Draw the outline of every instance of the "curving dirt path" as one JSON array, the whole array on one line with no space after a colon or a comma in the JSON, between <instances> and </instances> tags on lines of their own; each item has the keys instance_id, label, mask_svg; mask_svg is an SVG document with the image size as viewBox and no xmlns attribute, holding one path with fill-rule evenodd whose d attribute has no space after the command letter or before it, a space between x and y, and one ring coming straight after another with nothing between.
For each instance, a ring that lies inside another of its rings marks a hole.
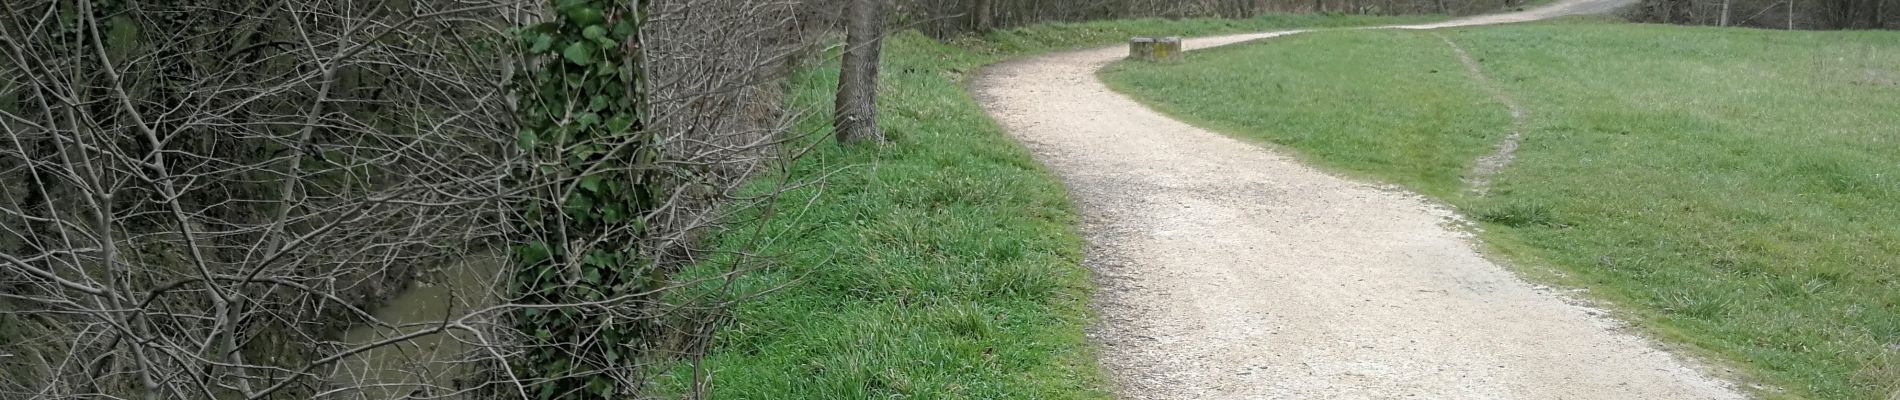
<instances>
[{"instance_id":1,"label":"curving dirt path","mask_svg":"<svg viewBox=\"0 0 1900 400\"><path fill-rule=\"evenodd\" d=\"M1492 178L1514 161L1516 149L1520 146L1525 128L1528 122L1528 110L1502 87L1497 84L1484 72L1482 66L1465 49L1450 38L1437 32L1432 33L1449 46L1466 70L1469 76L1492 95L1493 99L1505 105L1511 118L1506 136L1497 143L1493 151L1476 159L1472 166L1464 175L1464 181L1468 192L1481 196L1488 194Z\"/></svg>"},{"instance_id":2,"label":"curving dirt path","mask_svg":"<svg viewBox=\"0 0 1900 400\"><path fill-rule=\"evenodd\" d=\"M1089 261L1098 274L1101 323L1094 333L1122 397L1137 399L1311 399L1315 398L1560 399L1742 399L1726 382L1626 331L1622 324L1561 293L1525 282L1476 252L1450 212L1416 195L1341 178L1302 165L1286 156L1173 120L1109 90L1093 72L1124 54L1114 47L1024 59L990 67L974 85L984 107L1065 181L1085 213ZM1607 10L1624 0L1572 0L1536 10L1400 28L1416 29L1522 21ZM1302 32L1285 31L1188 40L1191 49Z\"/></svg>"}]
</instances>

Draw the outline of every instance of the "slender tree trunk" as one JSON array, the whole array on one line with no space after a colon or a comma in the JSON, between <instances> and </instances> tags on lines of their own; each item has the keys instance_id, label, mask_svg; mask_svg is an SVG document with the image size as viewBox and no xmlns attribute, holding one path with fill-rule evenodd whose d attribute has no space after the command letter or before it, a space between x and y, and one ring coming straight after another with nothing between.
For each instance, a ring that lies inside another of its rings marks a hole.
<instances>
[{"instance_id":1,"label":"slender tree trunk","mask_svg":"<svg viewBox=\"0 0 1900 400\"><path fill-rule=\"evenodd\" d=\"M834 126L839 143L883 143L884 137L876 122L876 95L883 23L880 4L886 0L850 0L847 10L847 36L834 112Z\"/></svg>"},{"instance_id":2,"label":"slender tree trunk","mask_svg":"<svg viewBox=\"0 0 1900 400\"><path fill-rule=\"evenodd\" d=\"M1795 0L1788 0L1786 12L1786 25L1788 30L1793 30L1795 27Z\"/></svg>"},{"instance_id":3,"label":"slender tree trunk","mask_svg":"<svg viewBox=\"0 0 1900 400\"><path fill-rule=\"evenodd\" d=\"M973 7L970 12L973 18L974 24L973 28L975 32L982 33L987 33L993 28L992 13L992 0L974 0Z\"/></svg>"},{"instance_id":4,"label":"slender tree trunk","mask_svg":"<svg viewBox=\"0 0 1900 400\"><path fill-rule=\"evenodd\" d=\"M1863 28L1868 29L1878 29L1883 28L1884 23L1883 19L1883 7L1885 0L1866 0L1870 3L1866 10L1864 21L1865 25Z\"/></svg>"},{"instance_id":5,"label":"slender tree trunk","mask_svg":"<svg viewBox=\"0 0 1900 400\"><path fill-rule=\"evenodd\" d=\"M1886 22L1885 17L1885 4L1887 0L1875 0L1875 3L1871 17L1872 25L1870 28L1875 29L1881 29L1885 28Z\"/></svg>"},{"instance_id":6,"label":"slender tree trunk","mask_svg":"<svg viewBox=\"0 0 1900 400\"><path fill-rule=\"evenodd\" d=\"M1723 0L1721 6L1721 10L1719 26L1726 27L1729 25L1732 0Z\"/></svg>"}]
</instances>

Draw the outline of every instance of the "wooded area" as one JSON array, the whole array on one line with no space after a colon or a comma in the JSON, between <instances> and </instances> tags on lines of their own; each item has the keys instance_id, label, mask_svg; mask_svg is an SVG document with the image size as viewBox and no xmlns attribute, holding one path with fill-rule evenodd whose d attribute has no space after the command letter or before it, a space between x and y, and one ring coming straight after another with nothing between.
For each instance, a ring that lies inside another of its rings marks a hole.
<instances>
[{"instance_id":1,"label":"wooded area","mask_svg":"<svg viewBox=\"0 0 1900 400\"><path fill-rule=\"evenodd\" d=\"M1761 28L1823 30L1848 29L1900 29L1900 4L1890 4L1895 0L1645 0L1625 13L1636 21L1697 25L1757 27Z\"/></svg>"}]
</instances>

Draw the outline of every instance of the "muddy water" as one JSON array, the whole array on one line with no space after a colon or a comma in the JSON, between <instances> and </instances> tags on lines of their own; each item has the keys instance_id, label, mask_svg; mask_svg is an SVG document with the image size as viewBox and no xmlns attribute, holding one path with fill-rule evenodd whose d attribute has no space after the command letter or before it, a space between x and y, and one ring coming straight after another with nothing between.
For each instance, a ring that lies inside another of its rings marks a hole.
<instances>
[{"instance_id":1,"label":"muddy water","mask_svg":"<svg viewBox=\"0 0 1900 400\"><path fill-rule=\"evenodd\" d=\"M414 395L421 397L431 395L438 396L454 390L454 380L467 372L457 361L467 359L475 338L466 332L453 331L446 334L431 335L361 353L342 363L332 379L340 387L358 387L326 398L359 399L388 399ZM501 285L504 258L492 253L477 253L439 268L427 270L407 289L391 299L372 314L397 329L365 325L348 330L341 339L351 345L367 344L424 328L423 324L457 318L472 310L491 305L505 287Z\"/></svg>"}]
</instances>

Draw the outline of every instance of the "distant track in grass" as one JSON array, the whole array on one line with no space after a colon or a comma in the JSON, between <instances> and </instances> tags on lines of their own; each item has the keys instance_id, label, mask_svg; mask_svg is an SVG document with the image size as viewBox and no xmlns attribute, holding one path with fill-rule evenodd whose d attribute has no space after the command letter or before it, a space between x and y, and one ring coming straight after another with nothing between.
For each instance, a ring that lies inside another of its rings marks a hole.
<instances>
[{"instance_id":1,"label":"distant track in grass","mask_svg":"<svg viewBox=\"0 0 1900 400\"><path fill-rule=\"evenodd\" d=\"M1139 399L1267 398L1601 398L1742 399L1732 386L1623 329L1621 323L1546 287L1530 285L1480 255L1461 232L1446 226L1452 214L1418 196L1341 178L1305 166L1287 156L1168 118L1110 90L1092 74L1120 56L1120 46L1017 60L989 67L973 86L984 107L1064 180L1081 206L1089 245L1087 259L1102 289L1096 298L1103 320L1092 335L1104 345L1103 362L1115 377L1121 397ZM1530 11L1392 28L1418 29L1514 22L1609 10L1622 3L1616 0L1565 1ZM1306 32L1295 30L1188 40L1191 49Z\"/></svg>"},{"instance_id":2,"label":"distant track in grass","mask_svg":"<svg viewBox=\"0 0 1900 400\"><path fill-rule=\"evenodd\" d=\"M1511 120L1506 136L1499 140L1493 151L1477 159L1465 177L1466 189L1476 195L1483 196L1488 192L1491 185L1491 178L1514 161L1516 152L1522 140L1528 118L1529 110L1490 78L1484 71L1479 61L1474 59L1464 48L1447 36L1434 32L1434 35L1444 41L1453 51L1470 76L1491 94L1494 99L1505 105L1508 109Z\"/></svg>"}]
</instances>

